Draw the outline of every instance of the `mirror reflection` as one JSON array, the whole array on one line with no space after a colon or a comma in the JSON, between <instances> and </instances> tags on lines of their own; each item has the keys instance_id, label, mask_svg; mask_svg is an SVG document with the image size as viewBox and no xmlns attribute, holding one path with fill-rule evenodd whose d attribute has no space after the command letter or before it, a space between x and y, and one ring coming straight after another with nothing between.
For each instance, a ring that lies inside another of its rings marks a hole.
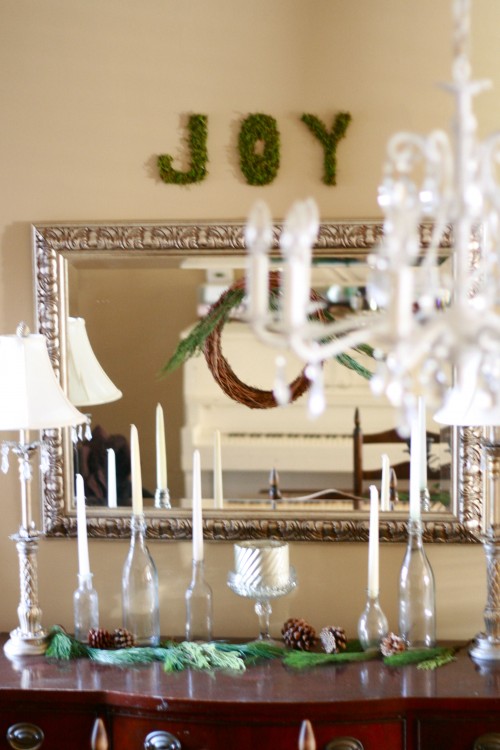
<instances>
[{"instance_id":1,"label":"mirror reflection","mask_svg":"<svg viewBox=\"0 0 500 750\"><path fill-rule=\"evenodd\" d=\"M237 222L215 223L153 223L39 225L33 228L36 309L38 329L46 338L52 364L64 388L68 389L68 318L83 318L96 357L109 379L123 394L119 399L85 407L96 442L107 451L113 441L115 462L121 461L120 440L124 443L126 460L131 423L138 427L148 532L152 538L189 539L191 535L190 488L193 449L199 448L203 462L204 530L205 539L283 538L292 541L366 541L368 513L352 496L354 455L353 436L356 408L364 435L391 427L384 403L371 397L367 381L345 367L329 364L325 369L331 406L320 420L308 419L305 395L285 409L251 409L239 405L216 385L201 356L190 358L186 364L160 378L160 370L209 304L232 279L241 279L245 259L244 224ZM429 474L429 486L438 493L424 521L428 541L475 541L469 529L478 525L482 516L481 428L457 428L426 448ZM331 296L330 303L340 315L343 307L364 304L362 267L368 253L381 235L382 225L376 222L323 223L313 253L320 277L316 285ZM43 433L49 468L41 486L45 535L50 536L76 536L73 487L75 466L89 460L65 429ZM273 389L275 350L248 355L245 326L235 318L224 324L221 347L236 376L268 390ZM94 490L95 505L89 507L87 522L89 536L121 538L128 536L130 512L125 504L127 491L121 492L116 510L107 508L107 475L101 457L101 487ZM155 509L156 473L156 412L159 403L163 412L171 510ZM402 503L381 518L381 538L390 541L405 541L407 512L404 495L406 479L398 475L397 489ZM224 508L214 507L214 436L220 431ZM400 462L392 447L379 444L363 447L365 467L381 471L381 453L390 453L392 464ZM273 259L279 258L280 224L273 227ZM287 379L297 378L301 365L287 358ZM334 497L300 497L336 489ZM421 243L428 241L429 227L421 226ZM407 444L396 446L407 459ZM361 494L367 494L370 479L366 479ZM447 257L449 237L441 248ZM427 430L434 434L434 426L428 421ZM270 489L282 498L269 497Z\"/></svg>"},{"instance_id":2,"label":"mirror reflection","mask_svg":"<svg viewBox=\"0 0 500 750\"><path fill-rule=\"evenodd\" d=\"M145 507L153 508L158 487L159 440L165 436L164 459L171 507L189 507L192 493L191 474L193 450L200 449L202 472L202 494L207 507L235 509L309 508L364 509L370 481L380 485L383 455L395 471L391 487L391 509L404 509L407 501L409 442L389 435L379 443L365 441L362 451L365 480L356 485L354 431L366 436L394 429L395 413L388 403L371 395L368 378L373 363L367 354L353 351L351 367L333 360L324 364L327 408L321 416L312 420L307 410L307 393L284 408L248 408L238 401L238 381L229 384L233 399L218 386L203 354L197 353L177 369L162 375L162 369L180 344L193 335L193 329L226 290L243 280L242 258L235 258L222 262L199 259L189 264L198 268L168 267L154 263L97 265L91 262L69 262L68 336L77 323L85 327L94 352L109 381L109 391L99 383L98 393L76 399L88 409L92 437L75 443L74 469L83 475L88 505L113 508L131 505L129 436L131 422L137 426L141 443L141 460ZM243 383L267 392L272 389L275 376L276 351L258 342L244 320L244 302L232 307L223 328L220 354L227 360L229 372ZM344 311L366 307L365 288L366 262L323 258L313 272L313 285L333 316L340 317ZM429 414L427 428L432 437L426 449L430 497L428 509L442 512L450 503L451 444ZM286 382L292 382L301 372L303 363L283 353ZM70 395L75 374L71 364L72 338L68 342L69 363L68 384ZM213 486L218 475L222 477L222 498ZM165 426L159 431L156 423L159 408Z\"/></svg>"}]
</instances>

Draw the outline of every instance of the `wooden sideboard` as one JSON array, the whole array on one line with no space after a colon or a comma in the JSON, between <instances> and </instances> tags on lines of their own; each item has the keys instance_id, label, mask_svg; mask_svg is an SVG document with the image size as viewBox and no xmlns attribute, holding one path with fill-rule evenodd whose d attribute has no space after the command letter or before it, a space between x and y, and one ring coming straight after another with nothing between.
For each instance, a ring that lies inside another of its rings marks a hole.
<instances>
[{"instance_id":1,"label":"wooden sideboard","mask_svg":"<svg viewBox=\"0 0 500 750\"><path fill-rule=\"evenodd\" d=\"M475 665L465 651L460 653L456 662L432 671L419 670L415 667L390 668L377 661L339 666L325 666L302 672L289 671L278 661L261 663L240 674L193 672L165 674L160 663L124 668L92 664L87 660L50 662L41 656L12 662L1 653L0 660L0 748L56 750L89 750L95 721L102 718L111 750L148 750L164 748L171 750L296 750L302 721L309 718L313 728L318 750L500 750L500 666L488 670Z\"/></svg>"}]
</instances>

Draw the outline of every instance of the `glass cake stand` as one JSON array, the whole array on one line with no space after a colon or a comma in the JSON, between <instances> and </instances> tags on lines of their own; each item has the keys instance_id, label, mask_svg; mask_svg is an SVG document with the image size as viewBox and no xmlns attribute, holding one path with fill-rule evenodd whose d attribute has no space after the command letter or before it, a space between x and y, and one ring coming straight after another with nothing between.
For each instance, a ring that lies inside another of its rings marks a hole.
<instances>
[{"instance_id":1,"label":"glass cake stand","mask_svg":"<svg viewBox=\"0 0 500 750\"><path fill-rule=\"evenodd\" d=\"M259 620L259 635L256 641L264 641L270 643L279 643L271 637L269 632L270 618L272 611L270 600L286 595L295 588L297 584L295 569L290 565L289 576L287 582L280 586L271 586L249 585L240 574L233 572L229 573L227 582L230 589L239 596L256 600L254 608Z\"/></svg>"}]
</instances>

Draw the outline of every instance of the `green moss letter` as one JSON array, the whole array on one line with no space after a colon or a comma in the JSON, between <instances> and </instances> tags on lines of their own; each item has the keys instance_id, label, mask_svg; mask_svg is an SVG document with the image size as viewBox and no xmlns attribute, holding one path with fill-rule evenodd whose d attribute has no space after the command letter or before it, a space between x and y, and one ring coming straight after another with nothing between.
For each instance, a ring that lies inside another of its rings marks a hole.
<instances>
[{"instance_id":1,"label":"green moss letter","mask_svg":"<svg viewBox=\"0 0 500 750\"><path fill-rule=\"evenodd\" d=\"M189 117L188 126L188 133L187 140L190 152L190 168L185 172L177 170L172 167L173 157L167 154L160 155L157 160L160 176L163 181L170 184L185 185L200 182L206 177L207 172L206 165L208 160L207 143L207 115L196 114Z\"/></svg>"},{"instance_id":2,"label":"green moss letter","mask_svg":"<svg viewBox=\"0 0 500 750\"><path fill-rule=\"evenodd\" d=\"M351 120L351 115L348 113L339 113L335 118L331 132L328 132L323 122L317 116L310 114L304 114L301 119L318 139L323 146L324 150L324 167L323 182L327 185L336 185L336 150L338 141L344 137L348 126Z\"/></svg>"},{"instance_id":3,"label":"green moss letter","mask_svg":"<svg viewBox=\"0 0 500 750\"><path fill-rule=\"evenodd\" d=\"M280 165L280 136L275 119L269 115L258 113L247 116L243 122L239 135L240 166L248 184L253 185L265 185L271 183L276 176Z\"/></svg>"}]
</instances>

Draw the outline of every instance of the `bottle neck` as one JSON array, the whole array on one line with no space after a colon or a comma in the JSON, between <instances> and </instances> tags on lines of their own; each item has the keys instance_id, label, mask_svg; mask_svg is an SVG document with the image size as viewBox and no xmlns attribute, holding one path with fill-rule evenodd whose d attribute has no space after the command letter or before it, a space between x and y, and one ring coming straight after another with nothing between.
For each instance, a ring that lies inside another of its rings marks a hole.
<instances>
[{"instance_id":1,"label":"bottle neck","mask_svg":"<svg viewBox=\"0 0 500 750\"><path fill-rule=\"evenodd\" d=\"M423 543L423 525L421 519L416 519L410 518L408 522L408 544L413 548L422 547Z\"/></svg>"},{"instance_id":2,"label":"bottle neck","mask_svg":"<svg viewBox=\"0 0 500 750\"><path fill-rule=\"evenodd\" d=\"M92 585L93 573L86 573L82 574L78 573L78 584L80 589L92 590Z\"/></svg>"},{"instance_id":3,"label":"bottle neck","mask_svg":"<svg viewBox=\"0 0 500 750\"><path fill-rule=\"evenodd\" d=\"M146 527L145 518L143 514L137 515L133 514L131 518L131 545L140 544L138 545L144 546L145 540Z\"/></svg>"},{"instance_id":4,"label":"bottle neck","mask_svg":"<svg viewBox=\"0 0 500 750\"><path fill-rule=\"evenodd\" d=\"M192 560L192 582L200 581L204 581L204 560Z\"/></svg>"}]
</instances>

